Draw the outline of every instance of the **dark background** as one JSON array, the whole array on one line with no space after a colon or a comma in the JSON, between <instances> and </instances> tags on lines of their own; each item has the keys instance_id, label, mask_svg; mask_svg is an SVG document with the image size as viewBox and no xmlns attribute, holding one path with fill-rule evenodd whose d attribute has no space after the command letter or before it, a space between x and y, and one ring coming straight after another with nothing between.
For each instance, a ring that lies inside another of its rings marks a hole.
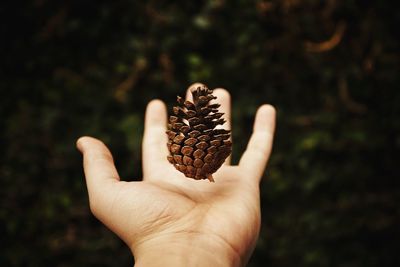
<instances>
[{"instance_id":1,"label":"dark background","mask_svg":"<svg viewBox=\"0 0 400 267\"><path fill-rule=\"evenodd\" d=\"M263 219L262 230L257 247L248 266L339 266L344 267L367 266L400 266L397 244L400 239L400 206L399 159L400 145L399 38L400 12L387 1L346 0L342 1L291 0L257 1L121 1L36 0L32 1L2 1L0 5L0 116L0 205L1 266L132 266L133 260L127 247L90 214L81 164L81 157L75 148L75 140L82 135L92 135L104 141L112 150L121 176L126 180L141 179L141 142L145 105L153 98L163 99L171 107L177 94L183 95L190 83L201 81L212 87L224 87L230 90L233 100L234 164L244 149L249 137L256 107L264 103L272 103L278 110L278 119L275 146L265 178L261 184Z\"/></svg>"}]
</instances>

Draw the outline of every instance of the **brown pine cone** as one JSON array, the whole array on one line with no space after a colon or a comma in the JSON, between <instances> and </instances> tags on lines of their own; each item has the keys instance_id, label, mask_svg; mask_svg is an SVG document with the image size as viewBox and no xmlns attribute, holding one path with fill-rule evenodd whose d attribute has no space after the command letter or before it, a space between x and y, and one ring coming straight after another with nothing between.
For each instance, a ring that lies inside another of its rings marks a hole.
<instances>
[{"instance_id":1,"label":"brown pine cone","mask_svg":"<svg viewBox=\"0 0 400 267\"><path fill-rule=\"evenodd\" d=\"M212 91L205 86L199 86L191 91L193 98L193 102L187 101L178 96L177 98L178 106L173 107L173 115L169 117L169 121L167 133L169 139L167 144L170 154L167 158L170 163L174 165L176 169L185 174L186 177L192 178L197 180L202 179L208 179L213 182L212 173L216 172L230 154L232 149L232 142L229 140L231 131L223 129L213 129L218 125L223 125L226 121L221 118L224 114L217 111L221 104L209 104L209 101L217 98L212 95Z\"/></svg>"}]
</instances>

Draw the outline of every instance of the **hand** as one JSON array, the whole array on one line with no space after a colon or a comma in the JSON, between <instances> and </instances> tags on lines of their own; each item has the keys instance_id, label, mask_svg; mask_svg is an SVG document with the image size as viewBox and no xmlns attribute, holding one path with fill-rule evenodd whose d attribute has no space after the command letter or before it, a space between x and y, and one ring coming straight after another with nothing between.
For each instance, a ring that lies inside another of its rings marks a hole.
<instances>
[{"instance_id":1,"label":"hand","mask_svg":"<svg viewBox=\"0 0 400 267\"><path fill-rule=\"evenodd\" d=\"M82 137L77 142L77 146L84 156L84 167L91 211L104 224L126 242L134 255L137 266L244 266L252 253L259 233L260 221L259 183L270 155L275 125L275 109L269 105L264 105L259 108L256 115L253 132L250 141L237 166L231 166L229 157L223 166L213 175L215 183L204 180L194 180L186 177L172 166L167 160L168 151L166 146L167 140L166 134L167 114L165 106L161 100L152 100L146 110L143 146L143 182L122 182L114 165L111 153L101 141L90 137ZM230 95L225 89L215 89L214 93L227 121L225 128L230 128Z\"/></svg>"}]
</instances>

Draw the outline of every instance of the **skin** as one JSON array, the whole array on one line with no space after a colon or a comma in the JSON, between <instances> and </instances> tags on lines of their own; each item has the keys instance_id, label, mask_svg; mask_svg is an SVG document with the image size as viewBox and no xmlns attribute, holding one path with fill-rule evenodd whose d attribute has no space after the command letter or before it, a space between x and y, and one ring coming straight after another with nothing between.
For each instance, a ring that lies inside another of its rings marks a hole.
<instances>
[{"instance_id":1,"label":"skin","mask_svg":"<svg viewBox=\"0 0 400 267\"><path fill-rule=\"evenodd\" d=\"M135 266L245 266L254 248L260 230L260 209L259 184L271 152L275 123L275 109L269 105L262 105L257 111L251 137L238 165L232 166L229 157L223 166L213 175L215 183L204 180L197 181L187 178L173 167L167 160L168 151L166 146L167 140L166 134L167 114L165 104L159 100L153 100L147 106L145 118L145 129L143 141L143 182L129 182L121 181L108 148L100 141L91 137L81 137L77 142L77 148L83 153L83 163L87 186L91 211L96 217L123 240L130 247L135 259ZM230 129L230 94L224 89L219 88L214 90L226 119L225 129ZM193 84L188 90L195 87L200 84ZM190 100L189 93L186 97Z\"/></svg>"}]
</instances>

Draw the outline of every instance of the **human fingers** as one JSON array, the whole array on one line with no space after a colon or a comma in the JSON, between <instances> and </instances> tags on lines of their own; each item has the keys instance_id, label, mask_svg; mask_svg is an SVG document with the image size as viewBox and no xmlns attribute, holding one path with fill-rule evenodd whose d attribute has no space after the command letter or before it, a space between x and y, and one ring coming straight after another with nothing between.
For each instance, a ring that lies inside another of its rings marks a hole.
<instances>
[{"instance_id":1,"label":"human fingers","mask_svg":"<svg viewBox=\"0 0 400 267\"><path fill-rule=\"evenodd\" d=\"M210 101L211 104L217 103L221 105L219 108L219 112L224 113L223 117L222 117L226 122L222 125L217 125L216 128L218 129L222 129L231 130L231 97L229 93L226 89L221 88L217 88L213 90L213 95L217 97L217 99L215 100ZM230 165L231 161L231 155L229 155L226 160L225 159L224 165ZM232 136L231 135L230 140L232 140Z\"/></svg>"},{"instance_id":2,"label":"human fingers","mask_svg":"<svg viewBox=\"0 0 400 267\"><path fill-rule=\"evenodd\" d=\"M271 152L274 132L275 130L275 122L276 112L274 108L270 105L262 105L257 111L252 134L246 149L241 158L239 164L239 168L240 168L253 176L258 181L262 178L263 173Z\"/></svg>"},{"instance_id":3,"label":"human fingers","mask_svg":"<svg viewBox=\"0 0 400 267\"><path fill-rule=\"evenodd\" d=\"M77 147L83 155L83 165L89 197L90 206L93 213L97 215L100 213L104 203L107 203L108 200L112 198L113 189L113 185L117 183L120 179L117 171L115 167L111 153L105 145L104 143L97 139L90 137L80 137L77 142Z\"/></svg>"},{"instance_id":4,"label":"human fingers","mask_svg":"<svg viewBox=\"0 0 400 267\"><path fill-rule=\"evenodd\" d=\"M210 104L215 104L217 103L221 105L219 108L219 112L225 113L223 117L226 121L224 125L217 125L216 128L219 129L223 128L221 129L231 130L231 98L229 92L225 89L221 88L217 88L213 90L213 95L217 97L216 101L211 99ZM196 89L198 87L205 86L204 84L200 83L195 83L189 87L186 93L186 100L193 101L191 91ZM226 165L230 165L231 160L231 156L229 155L225 161L224 164Z\"/></svg>"},{"instance_id":5,"label":"human fingers","mask_svg":"<svg viewBox=\"0 0 400 267\"><path fill-rule=\"evenodd\" d=\"M143 171L144 177L147 177L150 172L156 167L165 162L168 154L167 143L166 127L167 121L167 113L165 105L161 100L152 100L147 106L146 110L145 119L145 127L143 140L142 144L143 158Z\"/></svg>"}]
</instances>

